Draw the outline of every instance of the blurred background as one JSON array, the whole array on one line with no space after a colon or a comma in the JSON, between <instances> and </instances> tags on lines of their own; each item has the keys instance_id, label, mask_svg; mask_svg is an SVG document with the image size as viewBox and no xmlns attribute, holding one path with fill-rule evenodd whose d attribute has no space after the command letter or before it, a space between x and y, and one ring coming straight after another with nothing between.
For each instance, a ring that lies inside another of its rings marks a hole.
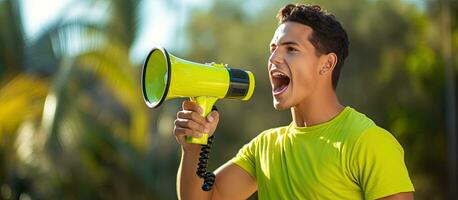
<instances>
[{"instance_id":1,"label":"blurred background","mask_svg":"<svg viewBox=\"0 0 458 200\"><path fill-rule=\"evenodd\" d=\"M239 148L265 129L288 124L291 119L289 111L280 112L273 109L271 91L266 68L270 41L276 26L276 11L290 1L262 0L50 0L0 0L0 199L176 199L175 184L181 152L172 134L174 119L183 99L170 100L154 111L147 108L141 95L140 72L143 60L153 45L162 45L174 55L191 61L226 63L234 67L254 71L257 83L253 98L247 102L223 100L217 102L221 117L208 169L213 170L235 155ZM337 91L341 101L366 114L377 123L391 132L404 147L406 164L416 189L415 199L457 199L456 81L458 38L458 0L319 0L298 2L318 4L336 15L348 32L350 40L350 54L343 69Z\"/></svg>"}]
</instances>

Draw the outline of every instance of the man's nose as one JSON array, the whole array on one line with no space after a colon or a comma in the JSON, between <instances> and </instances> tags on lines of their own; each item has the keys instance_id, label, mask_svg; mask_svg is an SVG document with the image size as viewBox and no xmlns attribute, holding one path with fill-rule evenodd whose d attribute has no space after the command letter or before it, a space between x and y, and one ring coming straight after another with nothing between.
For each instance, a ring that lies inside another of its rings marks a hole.
<instances>
[{"instance_id":1,"label":"man's nose","mask_svg":"<svg viewBox=\"0 0 458 200\"><path fill-rule=\"evenodd\" d=\"M283 56L279 50L277 49L275 49L271 54L269 58L269 61L274 64L278 64L283 62Z\"/></svg>"}]
</instances>

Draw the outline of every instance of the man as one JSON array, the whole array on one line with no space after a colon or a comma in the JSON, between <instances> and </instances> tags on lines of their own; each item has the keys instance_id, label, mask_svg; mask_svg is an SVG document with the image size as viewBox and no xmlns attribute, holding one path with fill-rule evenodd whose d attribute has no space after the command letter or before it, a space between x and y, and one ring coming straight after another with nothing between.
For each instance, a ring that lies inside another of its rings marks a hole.
<instances>
[{"instance_id":1,"label":"man","mask_svg":"<svg viewBox=\"0 0 458 200\"><path fill-rule=\"evenodd\" d=\"M216 180L212 190L208 192L202 191L201 186L203 181L195 175L200 149L200 145L186 143L184 137L189 136L199 137L199 132L207 132L212 135L220 118L215 110L205 119L199 115L202 111L197 105L189 101L183 102L183 110L178 112L174 130L177 140L182 146L182 158L177 178L177 192L180 199L246 199L257 190L259 199L413 199L414 189L405 166L402 147L390 133L374 124L372 120L352 108L341 106L335 92L341 68L348 53L348 39L345 31L333 15L322 11L319 6L299 5L289 4L278 12L279 24L270 45L271 54L267 64L272 88L274 107L278 110L291 109L292 122L287 126L266 130L243 147L234 158L216 170Z\"/></svg>"}]
</instances>

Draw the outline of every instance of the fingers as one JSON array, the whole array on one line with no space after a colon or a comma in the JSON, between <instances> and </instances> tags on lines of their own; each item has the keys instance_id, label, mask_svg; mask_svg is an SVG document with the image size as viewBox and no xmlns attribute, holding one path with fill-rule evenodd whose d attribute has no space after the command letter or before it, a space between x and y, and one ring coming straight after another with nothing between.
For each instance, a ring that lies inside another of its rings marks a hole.
<instances>
[{"instance_id":1,"label":"fingers","mask_svg":"<svg viewBox=\"0 0 458 200\"><path fill-rule=\"evenodd\" d=\"M194 131L190 129L186 128L178 127L176 125L174 133L176 137L182 140L184 140L184 136L188 136L195 137L199 138L202 137L202 134Z\"/></svg>"},{"instance_id":2,"label":"fingers","mask_svg":"<svg viewBox=\"0 0 458 200\"><path fill-rule=\"evenodd\" d=\"M183 109L177 113L177 118L175 121L174 134L180 144L184 144L185 140L185 136L189 136L198 138L202 137L202 133L207 133L210 137L214 132L216 128L219 121L219 113L215 109L206 116L208 117L202 117L203 109L196 103L188 100L184 100L182 105Z\"/></svg>"},{"instance_id":3,"label":"fingers","mask_svg":"<svg viewBox=\"0 0 458 200\"><path fill-rule=\"evenodd\" d=\"M187 119L176 119L175 122L175 126L179 127L184 128L190 129L194 131L207 132L209 131L209 129L203 125L191 120Z\"/></svg>"},{"instance_id":4,"label":"fingers","mask_svg":"<svg viewBox=\"0 0 458 200\"><path fill-rule=\"evenodd\" d=\"M179 111L177 114L177 119L189 119L194 121L202 125L205 124L205 118L200 115L197 113L192 111L184 110L183 111Z\"/></svg>"},{"instance_id":5,"label":"fingers","mask_svg":"<svg viewBox=\"0 0 458 200\"><path fill-rule=\"evenodd\" d=\"M204 113L203 112L203 109L196 103L188 100L184 100L182 106L183 110L187 110L196 112L200 114Z\"/></svg>"}]
</instances>

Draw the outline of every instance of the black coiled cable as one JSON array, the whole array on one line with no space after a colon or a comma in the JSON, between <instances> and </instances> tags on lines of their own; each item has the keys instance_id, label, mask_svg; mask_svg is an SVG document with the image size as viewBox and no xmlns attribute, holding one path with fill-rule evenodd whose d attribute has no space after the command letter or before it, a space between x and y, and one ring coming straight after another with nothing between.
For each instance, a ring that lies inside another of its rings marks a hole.
<instances>
[{"instance_id":1,"label":"black coiled cable","mask_svg":"<svg viewBox=\"0 0 458 200\"><path fill-rule=\"evenodd\" d=\"M209 137L206 145L202 145L199 161L196 174L199 176L197 177L203 178L204 182L202 186L202 190L205 191L210 191L212 187L214 184L216 176L213 172L207 171L207 165L209 157L209 153L211 152L211 147L214 139L214 135L213 135ZM217 110L216 106L212 106L212 111Z\"/></svg>"},{"instance_id":2,"label":"black coiled cable","mask_svg":"<svg viewBox=\"0 0 458 200\"><path fill-rule=\"evenodd\" d=\"M202 186L202 190L206 191L210 191L214 183L215 179L215 175L213 172L207 171L207 164L211 147L214 137L214 135L208 138L208 140L207 145L202 145L199 161L198 165L197 172L196 172L199 177L204 179L204 182Z\"/></svg>"}]
</instances>

